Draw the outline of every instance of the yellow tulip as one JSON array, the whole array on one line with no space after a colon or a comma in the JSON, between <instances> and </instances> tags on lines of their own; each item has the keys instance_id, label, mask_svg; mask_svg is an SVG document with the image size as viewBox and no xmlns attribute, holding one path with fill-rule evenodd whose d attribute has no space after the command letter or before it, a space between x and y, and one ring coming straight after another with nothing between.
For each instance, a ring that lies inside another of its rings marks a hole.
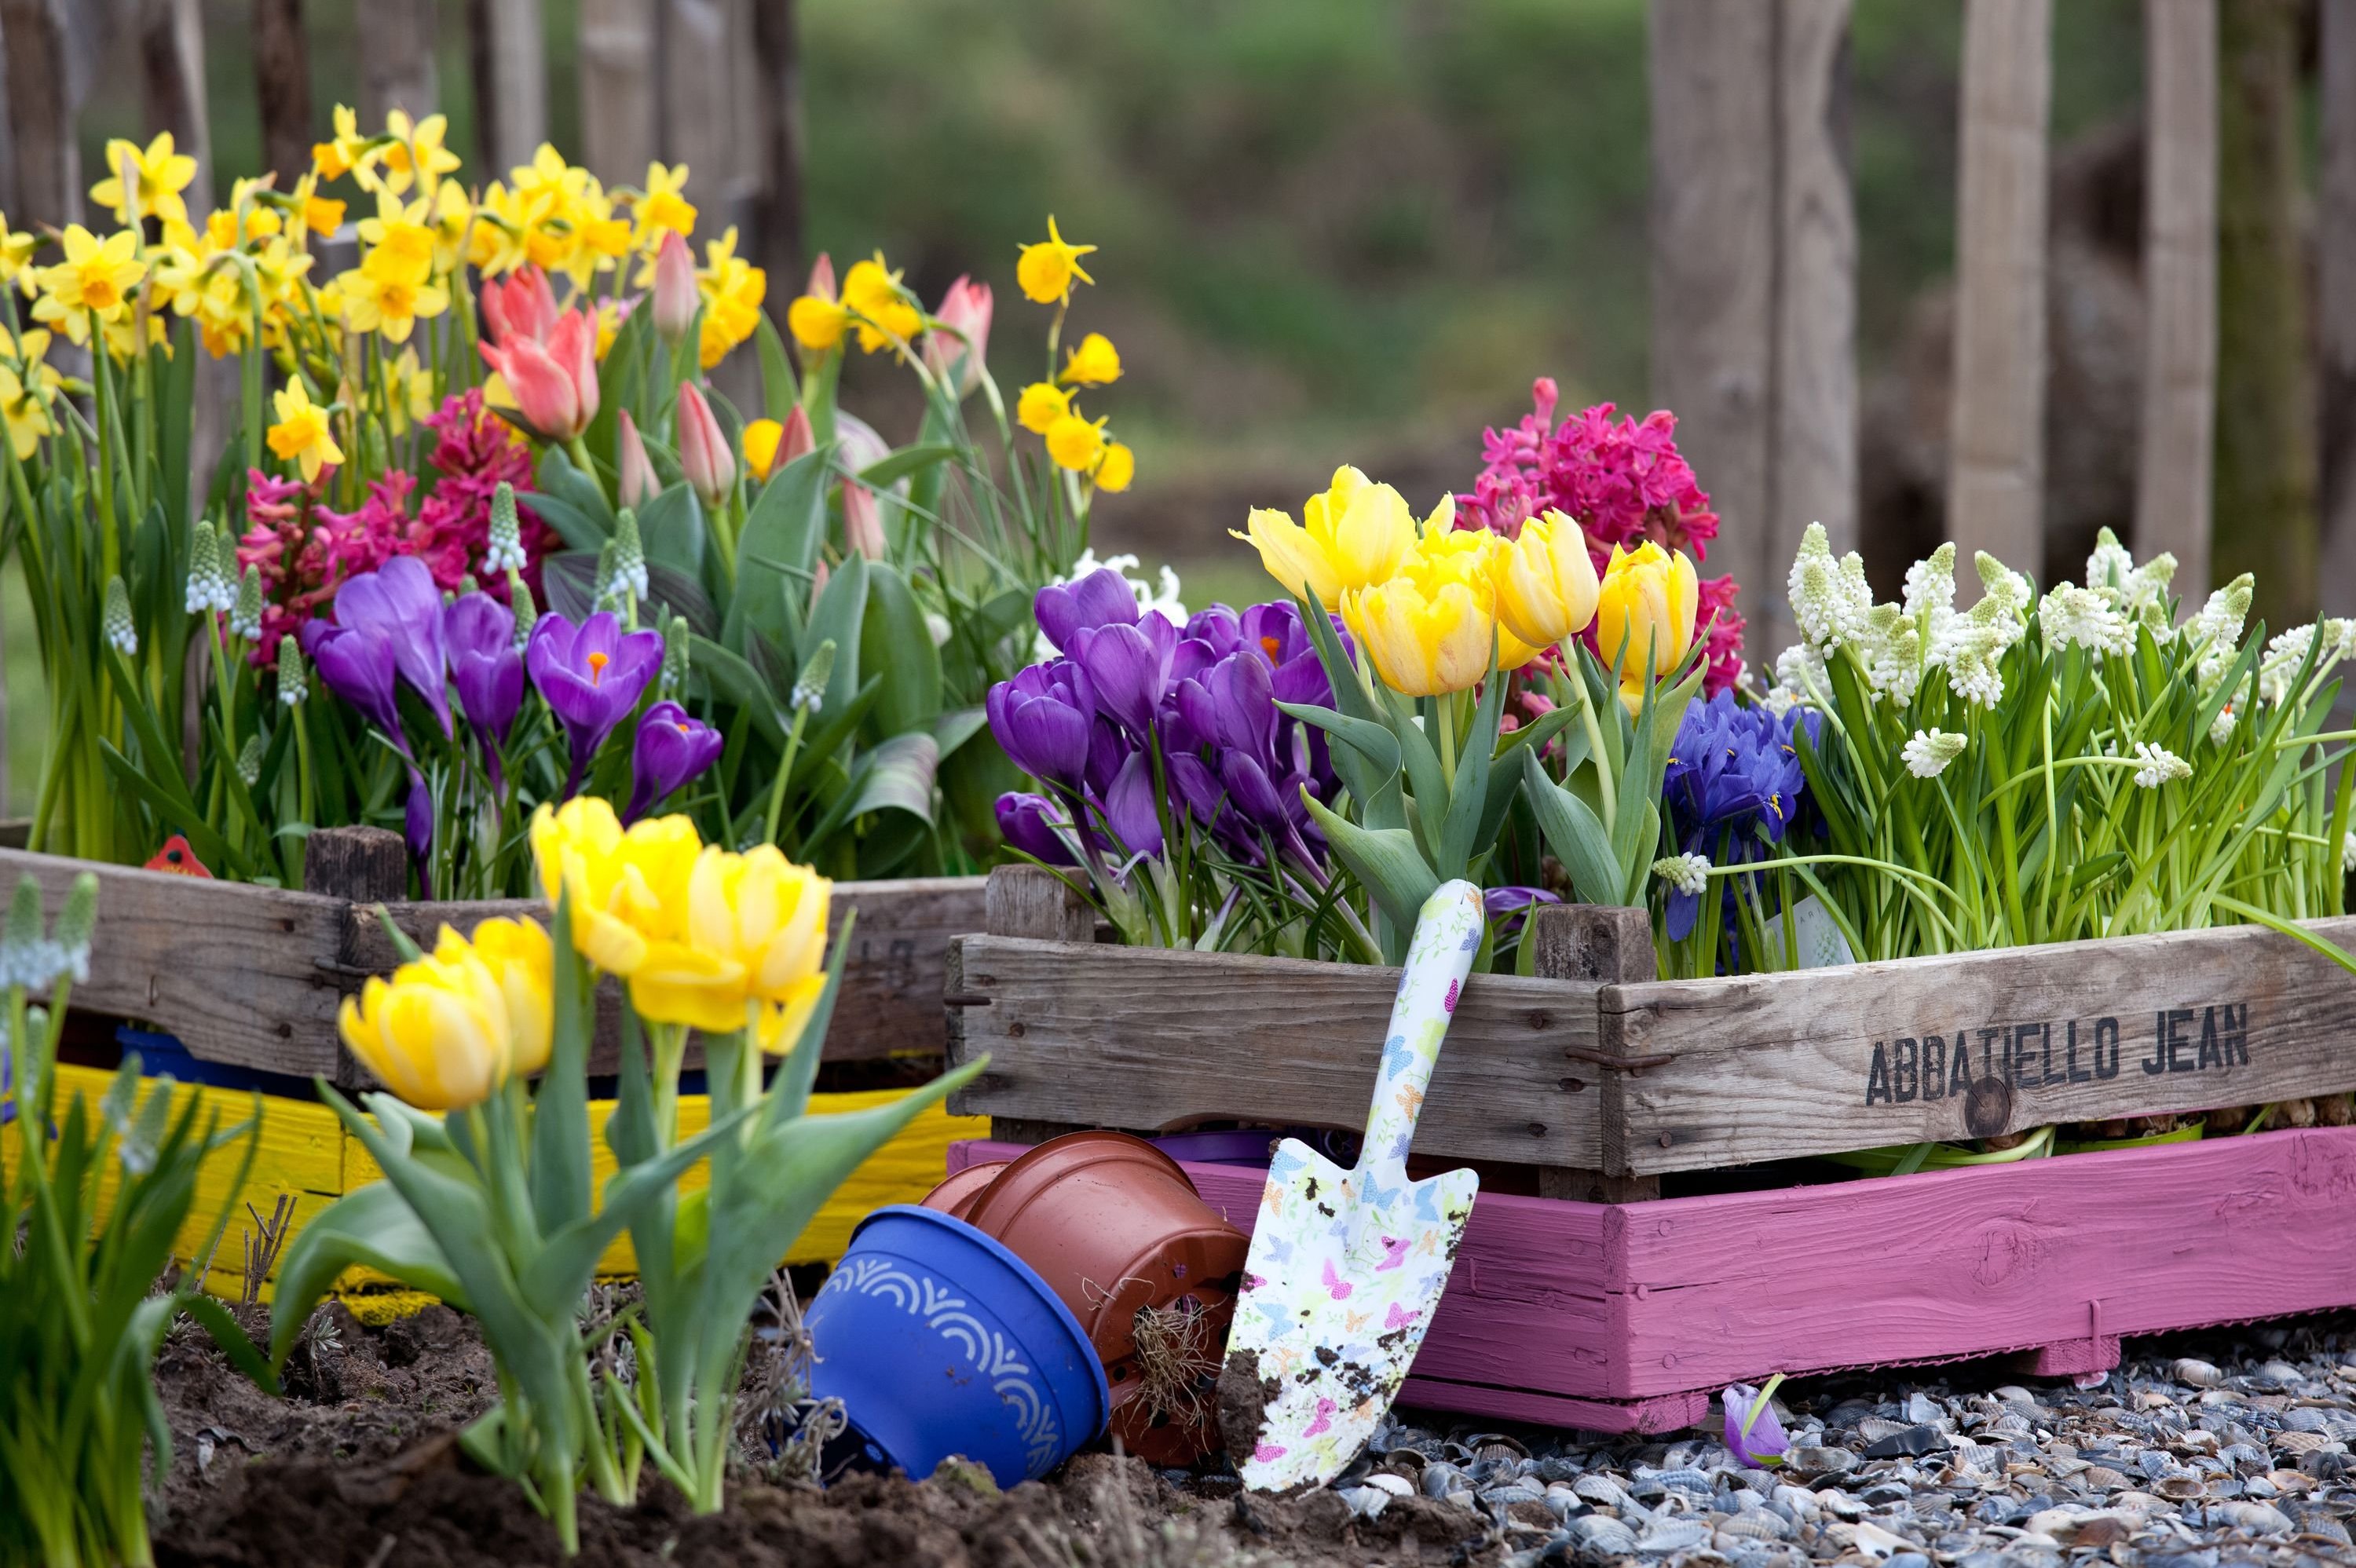
<instances>
[{"instance_id":1,"label":"yellow tulip","mask_svg":"<svg viewBox=\"0 0 2356 1568\"><path fill-rule=\"evenodd\" d=\"M1518 640L1538 646L1551 646L1585 629L1594 618L1600 586L1579 523L1557 509L1524 522L1518 539L1505 543L1494 553L1494 571L1497 615Z\"/></svg>"},{"instance_id":2,"label":"yellow tulip","mask_svg":"<svg viewBox=\"0 0 2356 1568\"><path fill-rule=\"evenodd\" d=\"M479 922L466 944L492 977L505 1003L509 1028L510 1072L527 1077L544 1069L551 1055L552 1030L553 948L546 930L532 920L497 917ZM460 939L445 926L436 948L437 958Z\"/></svg>"},{"instance_id":3,"label":"yellow tulip","mask_svg":"<svg viewBox=\"0 0 2356 1568\"><path fill-rule=\"evenodd\" d=\"M1594 624L1596 645L1605 661L1618 659L1623 699L1641 693L1648 667L1655 679L1668 677L1682 664L1693 643L1697 605L1697 580L1692 562L1681 552L1668 552L1649 539L1630 554L1615 546L1600 585Z\"/></svg>"},{"instance_id":4,"label":"yellow tulip","mask_svg":"<svg viewBox=\"0 0 2356 1568\"><path fill-rule=\"evenodd\" d=\"M1256 507L1248 516L1247 533L1229 532L1258 548L1264 566L1288 592L1300 592L1305 583L1315 601L1329 608L1336 606L1345 592L1391 579L1416 544L1417 527L1403 497L1390 485L1370 483L1359 470L1346 466L1336 470L1328 490L1304 503L1301 525L1281 511ZM1453 523L1452 499L1444 499L1424 526L1427 533L1446 533Z\"/></svg>"},{"instance_id":5,"label":"yellow tulip","mask_svg":"<svg viewBox=\"0 0 2356 1568\"><path fill-rule=\"evenodd\" d=\"M573 900L573 944L599 970L626 978L635 974L657 943L676 942L686 928L686 884L701 845L690 819L678 816L643 820L624 832L608 802L591 796L577 796L556 809L543 805L535 814L529 832L543 893L552 908L568 889Z\"/></svg>"},{"instance_id":6,"label":"yellow tulip","mask_svg":"<svg viewBox=\"0 0 2356 1568\"><path fill-rule=\"evenodd\" d=\"M659 949L632 982L633 1003L648 1018L683 1022L712 1032L752 1026L761 1049L779 1055L792 1049L824 988L824 955L832 883L809 868L791 863L773 846L764 845L740 855L708 847L696 860L687 892L688 924L682 943Z\"/></svg>"},{"instance_id":7,"label":"yellow tulip","mask_svg":"<svg viewBox=\"0 0 2356 1568\"><path fill-rule=\"evenodd\" d=\"M490 1096L515 1070L510 1006L500 979L466 941L445 928L434 953L399 966L390 980L371 976L359 998L346 997L338 1012L338 1029L343 1041L394 1095L419 1109L446 1111L469 1107Z\"/></svg>"},{"instance_id":8,"label":"yellow tulip","mask_svg":"<svg viewBox=\"0 0 2356 1568\"><path fill-rule=\"evenodd\" d=\"M1483 529L1427 533L1390 578L1342 596L1344 619L1386 684L1407 696L1422 697L1469 690L1490 674L1493 646L1498 669L1515 669L1537 653L1499 622L1495 612L1495 559L1505 541Z\"/></svg>"}]
</instances>

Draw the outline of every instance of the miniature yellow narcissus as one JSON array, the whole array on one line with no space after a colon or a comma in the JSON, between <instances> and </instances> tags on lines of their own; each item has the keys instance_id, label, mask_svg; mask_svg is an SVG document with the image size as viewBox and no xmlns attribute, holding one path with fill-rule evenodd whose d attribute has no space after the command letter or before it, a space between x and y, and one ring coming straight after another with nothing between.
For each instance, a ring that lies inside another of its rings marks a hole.
<instances>
[{"instance_id":1,"label":"miniature yellow narcissus","mask_svg":"<svg viewBox=\"0 0 2356 1568\"><path fill-rule=\"evenodd\" d=\"M1109 442L1106 446L1093 476L1097 489L1111 493L1125 491L1133 480L1135 470L1134 453L1129 446L1119 442Z\"/></svg>"},{"instance_id":2,"label":"miniature yellow narcissus","mask_svg":"<svg viewBox=\"0 0 2356 1568\"><path fill-rule=\"evenodd\" d=\"M1084 473L1094 469L1104 452L1103 419L1090 421L1074 411L1056 420L1045 432L1044 441L1050 458L1064 469Z\"/></svg>"},{"instance_id":3,"label":"miniature yellow narcissus","mask_svg":"<svg viewBox=\"0 0 2356 1568\"><path fill-rule=\"evenodd\" d=\"M39 271L38 281L44 295L33 308L37 320L64 325L71 340L78 344L88 342L88 315L93 313L109 323L124 314L129 296L145 276L147 268L138 254L138 235L124 229L101 241L88 229L76 223L68 227L61 237L64 261Z\"/></svg>"},{"instance_id":4,"label":"miniature yellow narcissus","mask_svg":"<svg viewBox=\"0 0 2356 1568\"><path fill-rule=\"evenodd\" d=\"M1051 383L1035 382L1025 386L1019 396L1016 411L1018 422L1028 432L1044 436L1070 413L1070 394Z\"/></svg>"},{"instance_id":5,"label":"miniature yellow narcissus","mask_svg":"<svg viewBox=\"0 0 2356 1568\"><path fill-rule=\"evenodd\" d=\"M843 278L842 304L857 316L856 331L862 351L872 354L895 341L902 346L913 340L923 329L924 313L906 298L901 285L901 272L889 270L880 251L873 258L854 263Z\"/></svg>"},{"instance_id":6,"label":"miniature yellow narcissus","mask_svg":"<svg viewBox=\"0 0 2356 1568\"><path fill-rule=\"evenodd\" d=\"M0 360L0 414L16 456L21 461L30 457L40 437L56 433L56 426L48 408L57 373L40 361L51 338L47 331L35 330L24 333L16 342L20 358L13 364Z\"/></svg>"},{"instance_id":7,"label":"miniature yellow narcissus","mask_svg":"<svg viewBox=\"0 0 2356 1568\"><path fill-rule=\"evenodd\" d=\"M296 462L306 484L315 481L323 467L345 462L345 454L333 438L327 411L312 404L302 382L297 380L273 393L273 404L279 419L266 432L270 450L283 461Z\"/></svg>"},{"instance_id":8,"label":"miniature yellow narcissus","mask_svg":"<svg viewBox=\"0 0 2356 1568\"><path fill-rule=\"evenodd\" d=\"M187 221L187 207L180 194L193 180L197 168L195 158L174 152L174 137L169 131L158 133L145 150L126 139L110 140L105 150L109 176L91 187L91 200L113 213L116 222L127 226L149 216Z\"/></svg>"},{"instance_id":9,"label":"miniature yellow narcissus","mask_svg":"<svg viewBox=\"0 0 2356 1568\"><path fill-rule=\"evenodd\" d=\"M1095 245L1073 245L1062 240L1054 217L1047 218L1048 240L1023 246L1018 261L1017 282L1026 296L1036 304L1055 304L1066 300L1074 281L1093 283L1093 278L1078 265L1078 259L1098 250Z\"/></svg>"},{"instance_id":10,"label":"miniature yellow narcissus","mask_svg":"<svg viewBox=\"0 0 2356 1568\"><path fill-rule=\"evenodd\" d=\"M691 238L699 209L686 199L683 193L689 174L688 165L683 163L667 167L658 161L648 166L644 190L634 204L633 214L637 225L637 242L639 247L652 251L663 231L676 232L683 238ZM641 278L640 286L646 286L647 280Z\"/></svg>"},{"instance_id":11,"label":"miniature yellow narcissus","mask_svg":"<svg viewBox=\"0 0 2356 1568\"><path fill-rule=\"evenodd\" d=\"M699 361L706 370L719 364L734 348L750 339L760 325L760 308L766 296L766 272L734 254L738 231L732 226L719 239L706 243L707 266L697 273L705 305L699 351Z\"/></svg>"},{"instance_id":12,"label":"miniature yellow narcissus","mask_svg":"<svg viewBox=\"0 0 2356 1568\"><path fill-rule=\"evenodd\" d=\"M1068 354L1066 366L1057 378L1063 384L1077 386L1107 385L1118 379L1121 373L1120 360L1115 346L1103 334L1091 332L1086 336L1079 346Z\"/></svg>"}]
</instances>

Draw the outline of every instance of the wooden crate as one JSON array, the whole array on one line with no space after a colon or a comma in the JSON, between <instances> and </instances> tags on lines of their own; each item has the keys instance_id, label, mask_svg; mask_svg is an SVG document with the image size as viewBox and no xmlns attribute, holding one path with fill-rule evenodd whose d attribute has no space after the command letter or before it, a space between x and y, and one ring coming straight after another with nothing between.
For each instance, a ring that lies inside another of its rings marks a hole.
<instances>
[{"instance_id":1,"label":"wooden crate","mask_svg":"<svg viewBox=\"0 0 2356 1568\"><path fill-rule=\"evenodd\" d=\"M2121 1337L2356 1305L2356 1128L2312 1128L1783 1189L1610 1205L1484 1192L1476 1200L1447 1291L1401 1395L1407 1404L1608 1432L1669 1432L1704 1420L1725 1384L1856 1367L2024 1351L2022 1371L2045 1375L2099 1372L2119 1363ZM1207 1202L1246 1230L1254 1225L1265 1173L1246 1166L1185 1164ZM1012 1157L1022 1146L994 1141L956 1146L950 1167Z\"/></svg>"},{"instance_id":2,"label":"wooden crate","mask_svg":"<svg viewBox=\"0 0 2356 1568\"><path fill-rule=\"evenodd\" d=\"M242 1239L252 1223L241 1206L249 1202L266 1218L282 1193L294 1197L293 1234L337 1197L381 1175L371 1157L327 1104L264 1095L261 1143L253 1168L205 1281L212 1293L234 1299L241 1286ZM782 1260L793 1264L837 1261L859 1221L882 1204L917 1202L938 1182L953 1143L980 1136L987 1128L980 1121L950 1116L938 1106L929 1108L852 1174L823 1207ZM194 1262L235 1174L238 1156L225 1152L204 1168L192 1216L176 1243L183 1258ZM173 1089L176 1116L192 1095L200 1096L228 1126L251 1115L254 1097L243 1091L185 1084ZM94 1107L112 1080L112 1072L63 1064L59 1070L60 1106L79 1093ZM901 1091L813 1094L809 1110L816 1115L858 1111L894 1099ZM594 1179L600 1190L615 1168L602 1133L612 1102L592 1102ZM611 1245L598 1265L601 1276L627 1277L636 1266L626 1234ZM708 1099L683 1095L680 1108L683 1132L698 1131L708 1123ZM358 1269L341 1284L348 1290L364 1292L382 1278ZM0 1156L12 1162L18 1147L15 1122L0 1132ZM101 1202L111 1201L117 1170L111 1163L102 1176ZM685 1180L690 1190L709 1179L701 1165Z\"/></svg>"},{"instance_id":3,"label":"wooden crate","mask_svg":"<svg viewBox=\"0 0 2356 1568\"><path fill-rule=\"evenodd\" d=\"M2294 938L2260 927L2239 927L1704 981L1655 981L1649 932L1642 912L1550 906L1533 913L1537 979L1478 974L1467 983L1426 1100L1415 1148L1436 1162L1537 1167L1540 1196L1630 1200L1657 1196L1661 1176L1928 1141L1986 1137L2054 1124L2259 1104L2356 1090L2356 1056L2342 1042L2356 1019L2356 977ZM952 1061L989 1053L991 1067L954 1100L954 1110L999 1118L1004 1136L1025 1140L1079 1125L1160 1132L1214 1122L1362 1127L1398 972L1379 967L1129 948L1097 943L1087 911L1059 880L1034 868L1002 868L991 876L983 933L952 943L947 977ZM2313 923L2326 940L2356 946L2356 917Z\"/></svg>"},{"instance_id":4,"label":"wooden crate","mask_svg":"<svg viewBox=\"0 0 2356 1568\"><path fill-rule=\"evenodd\" d=\"M38 878L52 913L76 875L87 869L100 878L100 923L88 979L73 987L74 1008L148 1023L177 1036L198 1059L271 1072L358 1081L335 1036L336 1008L370 974L389 973L397 959L373 909L387 886L398 894L405 871L396 836L370 829L338 829L314 835L314 886L337 887L341 897L206 880L0 849L0 880L11 888L26 871ZM838 883L831 914L837 924L857 909L853 949L825 1051L829 1061L940 1052L944 1044L939 997L949 939L981 926L983 880L962 878ZM398 924L425 943L445 921L465 930L489 914L547 914L535 901L423 904L395 900L385 905ZM609 996L601 1015L601 1051L607 1061L618 1036L618 1001ZM320 852L341 843L355 851L329 873L319 867Z\"/></svg>"}]
</instances>

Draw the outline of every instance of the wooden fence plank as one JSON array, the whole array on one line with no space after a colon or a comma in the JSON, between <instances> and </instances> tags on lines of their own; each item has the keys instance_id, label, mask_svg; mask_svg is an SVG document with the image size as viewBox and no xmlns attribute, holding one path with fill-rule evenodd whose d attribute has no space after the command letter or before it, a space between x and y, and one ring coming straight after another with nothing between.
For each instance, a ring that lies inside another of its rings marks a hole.
<instances>
[{"instance_id":1,"label":"wooden fence plank","mask_svg":"<svg viewBox=\"0 0 2356 1568\"><path fill-rule=\"evenodd\" d=\"M767 270L773 301L791 297L803 275L806 251L803 229L803 96L798 48L798 0L759 0L753 9L753 62L757 83L752 97L755 118L756 184L750 209L749 253L755 263Z\"/></svg>"},{"instance_id":2,"label":"wooden fence plank","mask_svg":"<svg viewBox=\"0 0 2356 1568\"><path fill-rule=\"evenodd\" d=\"M174 135L176 151L196 160L196 176L181 195L193 216L210 211L215 205L210 129L205 76L202 14L198 0L137 0L144 113L148 135L167 130Z\"/></svg>"},{"instance_id":3,"label":"wooden fence plank","mask_svg":"<svg viewBox=\"0 0 2356 1568\"><path fill-rule=\"evenodd\" d=\"M2179 560L2174 590L2195 604L2208 593L2217 349L2217 0L2145 0L2147 107L2145 265L2146 324L2134 552L2145 560L2166 549Z\"/></svg>"},{"instance_id":4,"label":"wooden fence plank","mask_svg":"<svg viewBox=\"0 0 2356 1568\"><path fill-rule=\"evenodd\" d=\"M2044 395L2046 380L2047 138L2051 85L2051 0L1967 0L1961 99L1956 308L1947 525L1964 560L1984 549L2016 570L2041 571Z\"/></svg>"},{"instance_id":5,"label":"wooden fence plank","mask_svg":"<svg viewBox=\"0 0 2356 1568\"><path fill-rule=\"evenodd\" d=\"M2356 6L2339 5L2320 7L2320 116L2317 240L2322 553L2319 590L2322 613L2345 616L2356 613Z\"/></svg>"},{"instance_id":6,"label":"wooden fence plank","mask_svg":"<svg viewBox=\"0 0 2356 1568\"><path fill-rule=\"evenodd\" d=\"M337 969L346 905L339 899L6 850L0 852L0 881L11 887L27 871L37 879L52 916L79 872L91 870L100 878L99 923L88 979L72 987L72 1007L159 1023L202 1059L290 1074L333 1073L337 1055L333 1019L342 989Z\"/></svg>"},{"instance_id":7,"label":"wooden fence plank","mask_svg":"<svg viewBox=\"0 0 2356 1568\"><path fill-rule=\"evenodd\" d=\"M434 113L439 106L434 43L435 0L364 0L353 10L359 38L361 75L359 112L362 132L372 133L381 127L388 112L399 106L417 119Z\"/></svg>"},{"instance_id":8,"label":"wooden fence plank","mask_svg":"<svg viewBox=\"0 0 2356 1568\"><path fill-rule=\"evenodd\" d=\"M541 0L470 0L470 38L477 123L477 140L489 168L501 171L530 162L539 145L548 139L548 72ZM632 179L643 178L642 168Z\"/></svg>"},{"instance_id":9,"label":"wooden fence plank","mask_svg":"<svg viewBox=\"0 0 2356 1568\"><path fill-rule=\"evenodd\" d=\"M1163 1129L1218 1119L1356 1129L1363 1127L1399 971L1384 967L972 935L951 943L945 987L952 997L992 998L953 1009L951 1061L990 1054L991 1067L951 1102L952 1112L1099 1126ZM1596 986L1482 974L1466 984L1416 1133L1419 1155L1596 1169L1601 1157L1594 1070L1582 1064L1596 1051Z\"/></svg>"},{"instance_id":10,"label":"wooden fence plank","mask_svg":"<svg viewBox=\"0 0 2356 1568\"><path fill-rule=\"evenodd\" d=\"M1621 1075L1620 1113L1602 1126L1605 1170L1655 1174L1925 1141L1984 1137L2051 1124L2265 1103L2356 1089L2356 1058L2343 1044L2356 1019L2356 987L2335 963L2291 938L2259 927L2234 927L1712 980L1607 987L1600 1002L1605 1051L1667 1061ZM2312 923L2311 929L2343 946L2356 940L2356 916Z\"/></svg>"},{"instance_id":11,"label":"wooden fence plank","mask_svg":"<svg viewBox=\"0 0 2356 1568\"><path fill-rule=\"evenodd\" d=\"M303 0L253 0L253 67L262 131L264 167L278 174L280 188L289 188L309 165L314 135L307 40L303 23Z\"/></svg>"},{"instance_id":12,"label":"wooden fence plank","mask_svg":"<svg viewBox=\"0 0 2356 1568\"><path fill-rule=\"evenodd\" d=\"M63 0L0 0L0 34L5 37L7 102L16 162L15 199L21 206L7 212L11 222L27 229L40 222L59 226L83 219L86 181L82 179L75 123L82 73L75 58Z\"/></svg>"},{"instance_id":13,"label":"wooden fence plank","mask_svg":"<svg viewBox=\"0 0 2356 1568\"><path fill-rule=\"evenodd\" d=\"M1745 649L1751 661L1772 660L1781 645L1767 640L1779 616L1791 553L1771 560L1771 421L1777 223L1773 71L1761 68L1774 56L1776 5L1702 0L1654 0L1648 13L1651 149L1651 393L1654 405L1676 411L1679 446L1702 477L1724 525L1704 570L1713 576L1730 571L1743 588L1742 609L1758 617Z\"/></svg>"},{"instance_id":14,"label":"wooden fence plank","mask_svg":"<svg viewBox=\"0 0 2356 1568\"><path fill-rule=\"evenodd\" d=\"M656 72L656 18L660 0L579 0L577 44L584 161L605 183L640 183L659 151L659 99Z\"/></svg>"}]
</instances>

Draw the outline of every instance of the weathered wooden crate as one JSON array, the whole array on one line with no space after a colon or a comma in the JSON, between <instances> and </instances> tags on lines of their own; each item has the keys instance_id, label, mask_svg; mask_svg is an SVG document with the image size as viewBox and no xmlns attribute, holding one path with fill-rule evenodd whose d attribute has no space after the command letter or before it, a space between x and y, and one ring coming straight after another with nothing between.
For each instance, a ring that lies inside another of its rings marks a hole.
<instances>
[{"instance_id":1,"label":"weathered wooden crate","mask_svg":"<svg viewBox=\"0 0 2356 1568\"><path fill-rule=\"evenodd\" d=\"M37 878L53 912L78 873L91 871L100 878L100 925L88 979L72 987L75 1008L143 1021L171 1033L200 1060L284 1074L354 1078L335 1034L337 1007L371 974L390 973L397 959L374 910L380 900L402 929L427 944L445 921L463 929L495 913L547 915L535 901L440 903L400 901L404 872L397 835L342 829L314 835L311 883L337 892L299 892L0 849L0 881L10 887L27 871ZM824 1053L830 1061L938 1053L944 1046L939 995L949 939L981 926L983 880L964 878L841 883L834 889L833 921L858 910L851 956ZM618 1027L618 1001L609 996L601 1012L600 1054L609 1061Z\"/></svg>"},{"instance_id":2,"label":"weathered wooden crate","mask_svg":"<svg viewBox=\"0 0 2356 1568\"><path fill-rule=\"evenodd\" d=\"M1401 1395L1408 1404L1599 1431L1667 1432L1701 1421L1730 1381L2021 1351L2023 1371L2043 1376L2098 1372L2119 1363L2120 1337L2356 1306L2356 1127L2287 1131L1824 1185L1617 1204L1558 1200L1483 1190L1477 1200L1445 1295ZM1265 1172L1246 1166L1186 1163L1187 1172L1210 1204L1247 1230L1254 1224ZM993 1142L953 1146L950 1168L1019 1153L1019 1145Z\"/></svg>"},{"instance_id":3,"label":"weathered wooden crate","mask_svg":"<svg viewBox=\"0 0 2356 1568\"><path fill-rule=\"evenodd\" d=\"M1985 1137L2054 1124L2259 1104L2356 1090L2356 977L2297 939L2260 927L2240 927L1703 981L1655 981L1649 934L1641 912L1554 907L1533 914L1537 979L1478 974L1467 983L1425 1104L1415 1147L1434 1161L1540 1168L1533 1190L1548 1197L1649 1199L1665 1175L1937 1140ZM1077 1125L1162 1132L1216 1121L1353 1128L1362 1125L1398 973L1393 969L1095 944L1088 913L1056 880L1033 868L1003 868L991 877L984 933L953 942L947 965L952 1059L990 1054L990 1069L955 1099L958 1111L999 1118L1017 1139ZM2356 917L2314 922L2318 935L2356 944Z\"/></svg>"}]
</instances>

